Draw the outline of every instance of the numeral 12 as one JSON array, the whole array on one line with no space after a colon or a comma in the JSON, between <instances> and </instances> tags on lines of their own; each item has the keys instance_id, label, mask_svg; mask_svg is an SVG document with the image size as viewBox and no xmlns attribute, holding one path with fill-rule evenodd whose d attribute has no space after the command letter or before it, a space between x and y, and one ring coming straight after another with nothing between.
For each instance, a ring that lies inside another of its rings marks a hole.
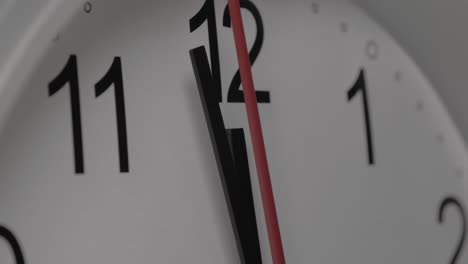
<instances>
[{"instance_id":1,"label":"numeral 12","mask_svg":"<svg viewBox=\"0 0 468 264\"><path fill-rule=\"evenodd\" d=\"M195 32L206 20L208 28L211 70L213 81L216 85L216 89L212 91L215 95L219 103L222 102L222 91L219 54L218 39L216 20L216 16L214 0L206 0L202 7L190 20L190 32ZM254 3L249 0L240 0L240 7L250 12L254 17L257 28L257 34L252 48L249 53L250 63L253 65L257 59L262 49L264 38L264 30L263 21L260 13ZM244 102L244 97L242 91L240 90L241 82L240 73L238 69L229 86L227 101L229 103L239 103ZM266 91L256 91L257 103L271 103L270 92ZM231 19L228 6L226 6L223 15L223 26L229 28L231 27Z\"/></svg>"},{"instance_id":2,"label":"numeral 12","mask_svg":"<svg viewBox=\"0 0 468 264\"><path fill-rule=\"evenodd\" d=\"M74 151L75 172L78 174L84 174L84 168L82 127L79 88L77 60L76 55L71 55L62 71L58 74L56 78L49 83L49 96L53 96L68 83L70 88L71 113L72 117L73 143ZM108 71L102 79L96 83L95 88L96 97L98 97L106 91L113 83L114 89L116 110L120 169L122 173L129 173L128 145L124 94L124 90L121 61L120 57L115 57L111 66Z\"/></svg>"}]
</instances>

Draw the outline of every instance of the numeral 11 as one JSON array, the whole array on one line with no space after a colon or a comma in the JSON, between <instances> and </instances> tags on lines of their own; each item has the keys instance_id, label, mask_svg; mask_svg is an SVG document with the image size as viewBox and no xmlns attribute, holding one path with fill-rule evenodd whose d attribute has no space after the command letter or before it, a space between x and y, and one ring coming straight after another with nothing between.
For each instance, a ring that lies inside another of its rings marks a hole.
<instances>
[{"instance_id":1,"label":"numeral 11","mask_svg":"<svg viewBox=\"0 0 468 264\"><path fill-rule=\"evenodd\" d=\"M53 96L67 84L69 84L70 90L70 95L72 122L75 172L78 174L84 174L83 144L79 86L77 60L76 55L71 55L65 66L55 79L49 83L49 96ZM114 86L114 90L116 110L118 139L120 170L123 174L129 172L128 146L125 107L124 90L121 61L120 57L115 57L109 69L102 79L96 83L95 88L96 97L98 97L108 90L109 87Z\"/></svg>"}]
</instances>

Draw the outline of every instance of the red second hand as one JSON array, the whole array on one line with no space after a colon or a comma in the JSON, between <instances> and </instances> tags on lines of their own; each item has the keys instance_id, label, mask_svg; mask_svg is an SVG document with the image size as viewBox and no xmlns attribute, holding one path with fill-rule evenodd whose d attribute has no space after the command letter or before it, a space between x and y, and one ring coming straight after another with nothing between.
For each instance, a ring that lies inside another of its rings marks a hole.
<instances>
[{"instance_id":1,"label":"red second hand","mask_svg":"<svg viewBox=\"0 0 468 264\"><path fill-rule=\"evenodd\" d=\"M271 253L274 264L285 264L285 260L276 210L271 182L262 130L251 68L241 14L239 0L228 0L238 60L243 88L243 91L252 141L256 166L264 210L264 214L267 227Z\"/></svg>"}]
</instances>

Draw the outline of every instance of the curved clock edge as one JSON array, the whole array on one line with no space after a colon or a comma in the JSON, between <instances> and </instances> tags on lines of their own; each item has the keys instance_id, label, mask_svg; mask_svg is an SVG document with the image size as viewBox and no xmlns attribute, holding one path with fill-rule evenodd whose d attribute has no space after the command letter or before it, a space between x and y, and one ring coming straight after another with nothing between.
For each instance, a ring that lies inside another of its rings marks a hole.
<instances>
[{"instance_id":1,"label":"curved clock edge","mask_svg":"<svg viewBox=\"0 0 468 264\"><path fill-rule=\"evenodd\" d=\"M6 7L8 8L7 12L1 14L0 21L0 32L2 43L0 46L0 131L2 131L10 113L21 92L28 75L33 71L47 51L52 41L58 32L73 19L79 8L83 4L84 0L37 0L33 1L17 1L9 3Z\"/></svg>"},{"instance_id":2,"label":"curved clock edge","mask_svg":"<svg viewBox=\"0 0 468 264\"><path fill-rule=\"evenodd\" d=\"M391 1L379 0L352 0L391 34L427 77L435 90L432 97L434 102L444 110L458 131L449 132L457 137L459 142L458 151L466 151L466 142L468 142L468 109L465 98L468 98L468 90L465 86L468 81L468 75L466 71L468 67L468 34L462 34L466 31L464 25L468 24L466 13L468 9L468 2L458 1L432 1L416 0L412 1L398 0ZM465 177L465 190L468 190L468 179Z\"/></svg>"}]
</instances>

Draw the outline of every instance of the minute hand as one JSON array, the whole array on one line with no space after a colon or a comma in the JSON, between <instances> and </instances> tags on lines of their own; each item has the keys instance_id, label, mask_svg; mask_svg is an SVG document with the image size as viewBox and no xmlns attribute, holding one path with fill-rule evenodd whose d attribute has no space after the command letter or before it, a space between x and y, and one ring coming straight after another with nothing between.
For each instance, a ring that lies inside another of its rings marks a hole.
<instances>
[{"instance_id":1,"label":"minute hand","mask_svg":"<svg viewBox=\"0 0 468 264\"><path fill-rule=\"evenodd\" d=\"M205 48L201 47L195 49L190 52L193 66L205 115L218 168L221 179L234 233L239 254L241 259L241 263L250 264L260 264L262 263L254 205L253 200L244 134L242 129L233 129L226 131L219 104L214 92L216 85L212 77Z\"/></svg>"},{"instance_id":2,"label":"minute hand","mask_svg":"<svg viewBox=\"0 0 468 264\"><path fill-rule=\"evenodd\" d=\"M240 8L239 0L228 0L231 17L236 49L241 76L244 96L248 117L249 126L252 139L258 177L261 191L265 217L273 262L275 264L284 264L285 260L278 221L273 193L269 171L265 147L254 85L245 35Z\"/></svg>"}]
</instances>

